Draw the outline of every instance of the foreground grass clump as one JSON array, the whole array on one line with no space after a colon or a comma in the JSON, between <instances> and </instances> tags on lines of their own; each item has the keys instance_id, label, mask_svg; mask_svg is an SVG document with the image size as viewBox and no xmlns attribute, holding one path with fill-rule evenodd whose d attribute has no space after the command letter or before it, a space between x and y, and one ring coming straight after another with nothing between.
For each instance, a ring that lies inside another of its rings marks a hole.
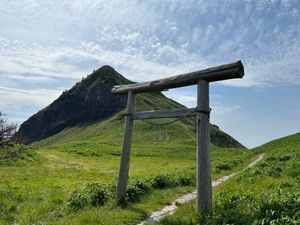
<instances>
[{"instance_id":1,"label":"foreground grass clump","mask_svg":"<svg viewBox=\"0 0 300 225\"><path fill-rule=\"evenodd\" d=\"M84 189L80 190L76 190L70 194L67 205L70 209L77 210L82 208L88 204L92 206L103 206L107 201L109 197L109 188L104 186L104 185L97 183L93 183L95 184L90 184L85 187Z\"/></svg>"},{"instance_id":2,"label":"foreground grass clump","mask_svg":"<svg viewBox=\"0 0 300 225\"><path fill-rule=\"evenodd\" d=\"M190 203L180 208L180 211L175 214L175 216L166 218L158 224L169 225L194 225L198 224L215 225L232 224L255 225L267 225L271 224L278 225L299 224L300 218L300 199L297 195L286 192L277 193L270 196L262 196L258 199L249 194L241 195L238 193L229 193L225 191L222 191L216 195L215 195L213 211L214 211L213 215L209 217L195 213L196 209L195 202Z\"/></svg>"},{"instance_id":3,"label":"foreground grass clump","mask_svg":"<svg viewBox=\"0 0 300 225\"><path fill-rule=\"evenodd\" d=\"M142 196L147 194L151 193L152 189L150 183L142 180L137 180L128 185L126 193L126 197L124 202L125 206L127 203L139 202Z\"/></svg>"},{"instance_id":4,"label":"foreground grass clump","mask_svg":"<svg viewBox=\"0 0 300 225\"><path fill-rule=\"evenodd\" d=\"M155 189L175 188L176 187L188 186L194 184L195 176L186 172L180 173L178 172L174 174L164 174L155 176L153 179L144 180L140 179L133 181L128 185L125 198L122 203L123 207L130 203L139 202L142 196L149 194ZM102 206L109 200L113 201L115 196L116 188L115 184L110 186L98 183L94 183L86 185L83 189L77 189L70 194L67 203L67 208L74 210L78 210L90 205L95 207Z\"/></svg>"}]
</instances>

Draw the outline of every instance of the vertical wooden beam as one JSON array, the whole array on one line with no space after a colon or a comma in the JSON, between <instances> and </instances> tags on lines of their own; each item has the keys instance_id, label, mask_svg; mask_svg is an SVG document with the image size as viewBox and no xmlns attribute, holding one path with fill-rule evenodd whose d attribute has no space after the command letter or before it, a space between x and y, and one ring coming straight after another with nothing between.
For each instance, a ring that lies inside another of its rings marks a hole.
<instances>
[{"instance_id":1,"label":"vertical wooden beam","mask_svg":"<svg viewBox=\"0 0 300 225\"><path fill-rule=\"evenodd\" d=\"M127 114L125 118L125 127L122 152L120 164L118 181L117 188L116 198L117 202L121 201L125 198L128 179L129 169L130 157L130 153L132 134L133 123L132 116L133 111L134 113L135 103L135 94L131 91L128 92L127 107Z\"/></svg>"},{"instance_id":2,"label":"vertical wooden beam","mask_svg":"<svg viewBox=\"0 0 300 225\"><path fill-rule=\"evenodd\" d=\"M199 80L197 87L197 208L200 213L210 214L212 211L212 190L210 164L210 147L209 124L209 82L204 80Z\"/></svg>"}]
</instances>

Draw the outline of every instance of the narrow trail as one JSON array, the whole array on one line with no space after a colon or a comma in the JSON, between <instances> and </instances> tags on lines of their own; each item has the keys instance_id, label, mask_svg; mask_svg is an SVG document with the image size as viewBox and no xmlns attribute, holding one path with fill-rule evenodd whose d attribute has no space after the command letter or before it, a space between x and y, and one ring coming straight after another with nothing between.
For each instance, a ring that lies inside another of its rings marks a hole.
<instances>
[{"instance_id":1,"label":"narrow trail","mask_svg":"<svg viewBox=\"0 0 300 225\"><path fill-rule=\"evenodd\" d=\"M159 210L154 212L147 218L138 224L139 225L143 225L147 223L153 224L159 221L163 218L168 215L172 215L176 210L179 207L176 205L180 205L188 202L194 199L196 199L196 191L189 193L182 196L176 199L169 205L164 206L164 207ZM217 180L212 182L212 186L213 188L223 183L232 177L236 176L236 175L245 170L252 167L262 160L264 156L264 154L260 154L257 159L249 164L246 168L241 171L232 173L228 175L222 177Z\"/></svg>"}]
</instances>

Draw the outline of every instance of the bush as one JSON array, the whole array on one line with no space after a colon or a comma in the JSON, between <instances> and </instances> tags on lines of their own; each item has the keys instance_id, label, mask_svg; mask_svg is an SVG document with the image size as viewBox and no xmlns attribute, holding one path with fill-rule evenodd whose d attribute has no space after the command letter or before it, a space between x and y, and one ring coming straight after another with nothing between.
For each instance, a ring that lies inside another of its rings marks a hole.
<instances>
[{"instance_id":1,"label":"bush","mask_svg":"<svg viewBox=\"0 0 300 225\"><path fill-rule=\"evenodd\" d=\"M152 187L155 188L162 189L170 187L175 186L174 183L170 177L170 175L161 174L163 175L158 175L153 179L152 183Z\"/></svg>"},{"instance_id":2,"label":"bush","mask_svg":"<svg viewBox=\"0 0 300 225\"><path fill-rule=\"evenodd\" d=\"M175 178L177 182L175 183L177 183L181 186L187 186L195 184L195 175L192 173L178 173Z\"/></svg>"},{"instance_id":3,"label":"bush","mask_svg":"<svg viewBox=\"0 0 300 225\"><path fill-rule=\"evenodd\" d=\"M273 156L269 157L265 160L270 161L275 161L277 158Z\"/></svg>"},{"instance_id":4,"label":"bush","mask_svg":"<svg viewBox=\"0 0 300 225\"><path fill-rule=\"evenodd\" d=\"M135 180L134 186L135 186L141 190L142 190L144 194L149 193L151 191L151 187L149 183L145 183L147 182L141 180L137 180L136 182Z\"/></svg>"},{"instance_id":5,"label":"bush","mask_svg":"<svg viewBox=\"0 0 300 225\"><path fill-rule=\"evenodd\" d=\"M287 155L285 155L280 157L279 156L279 161L287 161L291 159L291 156Z\"/></svg>"},{"instance_id":6,"label":"bush","mask_svg":"<svg viewBox=\"0 0 300 225\"><path fill-rule=\"evenodd\" d=\"M139 198L145 193L142 190L135 186L131 185L129 185L128 189L127 187L126 196L126 202L137 202L141 199Z\"/></svg>"},{"instance_id":7,"label":"bush","mask_svg":"<svg viewBox=\"0 0 300 225\"><path fill-rule=\"evenodd\" d=\"M70 208L74 210L76 210L80 209L89 204L93 206L103 206L108 199L109 195L106 186L105 188L102 184L96 183L92 184L88 184L84 189L80 190L76 190L71 193L68 199L67 204L68 208Z\"/></svg>"},{"instance_id":8,"label":"bush","mask_svg":"<svg viewBox=\"0 0 300 225\"><path fill-rule=\"evenodd\" d=\"M133 183L134 184L129 185L129 186L126 193L126 202L138 202L142 196L150 192L151 188L150 185L143 181L139 180L138 180Z\"/></svg>"},{"instance_id":9,"label":"bush","mask_svg":"<svg viewBox=\"0 0 300 225\"><path fill-rule=\"evenodd\" d=\"M195 177L192 173L179 173L175 174L167 174L157 175L154 179L147 182L139 179L134 181L129 184L127 189L125 198L119 203L125 207L128 203L138 202L142 196L147 194L151 192L152 188L156 188L161 189L180 186L184 186L193 184ZM116 185L105 186L99 183L96 183L87 185L82 189L74 190L70 195L67 201L67 207L74 210L79 210L87 205L96 206L103 206L107 202L109 198L114 198L116 191Z\"/></svg>"},{"instance_id":10,"label":"bush","mask_svg":"<svg viewBox=\"0 0 300 225\"><path fill-rule=\"evenodd\" d=\"M70 195L67 202L67 207L73 209L73 210L77 210L83 208L87 203L88 202L86 196L79 190L74 190Z\"/></svg>"},{"instance_id":11,"label":"bush","mask_svg":"<svg viewBox=\"0 0 300 225\"><path fill-rule=\"evenodd\" d=\"M92 206L103 206L104 204L108 199L108 191L102 184L96 183L94 184L87 185L84 191L86 193L88 201Z\"/></svg>"},{"instance_id":12,"label":"bush","mask_svg":"<svg viewBox=\"0 0 300 225\"><path fill-rule=\"evenodd\" d=\"M39 157L38 156L38 155L33 147L24 145L22 144L13 144L12 146L8 147L8 146L0 150L0 165L14 165L16 161L21 160L29 162L37 161Z\"/></svg>"},{"instance_id":13,"label":"bush","mask_svg":"<svg viewBox=\"0 0 300 225\"><path fill-rule=\"evenodd\" d=\"M268 167L266 171L267 175L270 176L275 177L279 177L281 175L282 171L282 169L280 167L276 166L270 166L272 167Z\"/></svg>"},{"instance_id":14,"label":"bush","mask_svg":"<svg viewBox=\"0 0 300 225\"><path fill-rule=\"evenodd\" d=\"M231 168L228 164L222 163L220 165L219 163L216 167L219 171L222 170L230 170Z\"/></svg>"},{"instance_id":15,"label":"bush","mask_svg":"<svg viewBox=\"0 0 300 225\"><path fill-rule=\"evenodd\" d=\"M13 145L16 141L13 137L15 136L17 128L17 124L9 123L5 115L0 111L0 150L4 149L5 147L9 147Z\"/></svg>"}]
</instances>

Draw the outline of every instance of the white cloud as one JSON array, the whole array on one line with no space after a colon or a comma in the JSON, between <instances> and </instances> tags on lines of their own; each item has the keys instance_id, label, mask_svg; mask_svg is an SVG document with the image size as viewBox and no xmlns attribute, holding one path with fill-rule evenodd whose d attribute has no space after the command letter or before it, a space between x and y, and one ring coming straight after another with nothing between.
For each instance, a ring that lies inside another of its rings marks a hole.
<instances>
[{"instance_id":1,"label":"white cloud","mask_svg":"<svg viewBox=\"0 0 300 225\"><path fill-rule=\"evenodd\" d=\"M22 104L36 104L36 107L44 107L58 96L58 90L69 85L76 80L105 64L111 65L128 78L137 81L146 81L201 69L241 59L245 67L245 78L221 82L221 85L241 87L256 87L263 88L267 86L300 85L300 66L298 62L300 55L299 5L297 1L281 1L277 0L251 1L216 1L181 0L177 1L119 1L89 0L85 1L75 0L58 1L52 0L39 1L35 0L17 0L13 1L0 1L0 79L1 85L0 94L1 108L9 110ZM195 97L188 92L174 94L170 91L167 95L191 107L195 105ZM215 104L215 113L226 114L232 110L239 110L237 106L230 107L220 104ZM34 108L26 114L34 113L38 108ZM20 93L23 89L27 93Z\"/></svg>"},{"instance_id":2,"label":"white cloud","mask_svg":"<svg viewBox=\"0 0 300 225\"><path fill-rule=\"evenodd\" d=\"M8 111L14 111L21 110L28 105L38 107L43 107L47 105L53 101L53 99L57 98L62 92L61 90L38 89L30 90L26 90L13 88L1 87L0 85L0 109L4 109Z\"/></svg>"},{"instance_id":3,"label":"white cloud","mask_svg":"<svg viewBox=\"0 0 300 225\"><path fill-rule=\"evenodd\" d=\"M240 58L244 61L246 74L245 78L240 81L229 81L223 83L238 86L251 86L282 83L283 74L289 74L289 79L283 79L291 83L298 82L298 67L295 61L299 56L299 42L300 29L292 19L278 17L270 18L263 15L275 9L276 4L269 1L256 1L236 3L224 2L221 7L218 2L205 3L196 1L186 2L155 2L149 3L114 1L108 3L104 1L74 1L54 2L49 0L44 2L28 1L24 2L18 1L1 6L6 10L5 17L0 17L6 26L2 32L5 38L0 39L0 49L1 53L0 62L2 64L1 73L13 74L20 73L34 73L42 76L79 78L102 64L111 64L133 80L144 80L146 75L147 80L203 68L236 60ZM29 29L31 33L26 33L23 39L16 40L9 38L5 29L14 25L20 30ZM52 29L46 32L53 40L46 39L46 42L36 38L36 44L29 43L26 37L33 36L37 33L46 34L44 29ZM283 7L278 9L281 13L290 12L294 14L298 12L296 5L290 3L282 3ZM292 22L283 27L284 19ZM20 19L28 27L22 28ZM228 9L238 7L238 11ZM268 41L271 37L275 41ZM244 12L242 17L239 12ZM19 15L16 19L15 13Z\"/></svg>"}]
</instances>

